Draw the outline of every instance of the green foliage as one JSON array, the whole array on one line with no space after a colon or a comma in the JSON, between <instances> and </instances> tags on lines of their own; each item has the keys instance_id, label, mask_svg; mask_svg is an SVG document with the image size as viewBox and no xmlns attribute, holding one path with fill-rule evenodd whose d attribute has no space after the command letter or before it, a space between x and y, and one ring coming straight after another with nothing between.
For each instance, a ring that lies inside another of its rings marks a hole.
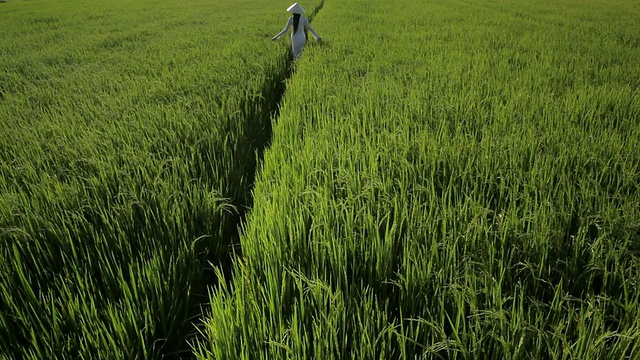
<instances>
[{"instance_id":1,"label":"green foliage","mask_svg":"<svg viewBox=\"0 0 640 360\"><path fill-rule=\"evenodd\" d=\"M194 335L200 304L207 300L205 284L216 284L207 262L225 266L230 260L232 240L240 216L249 205L257 153L270 135L270 115L277 100L283 72L287 72L287 44L273 44L269 38L283 26L283 8L262 0L215 2L206 1L166 2L139 0L132 2L111 1L11 2L3 5L0 45L0 240L0 350L0 358L93 358L114 359L150 358L190 350L185 340Z\"/></svg>"},{"instance_id":2,"label":"green foliage","mask_svg":"<svg viewBox=\"0 0 640 360\"><path fill-rule=\"evenodd\" d=\"M640 278L640 109L640 50L635 32L640 9L629 1L547 2L449 0L434 2L407 0L393 1L327 1L313 23L326 43L306 50L288 84L272 142L255 185L255 203L241 241L243 257L237 264L231 285L211 295L211 310L204 334L207 339L196 345L199 358L231 359L336 358L375 359L634 359L640 357L640 292L636 291Z\"/></svg>"},{"instance_id":3,"label":"green foliage","mask_svg":"<svg viewBox=\"0 0 640 360\"><path fill-rule=\"evenodd\" d=\"M277 117L272 119L288 71L289 43L269 41L286 22L285 3L278 1L97 2L74 1L42 2L13 1L2 5L3 31L0 43L0 254L0 331L0 358L150 358L185 356L222 359L343 358L366 359L631 359L640 358L640 154L640 76L637 25L640 9L629 0L493 1L466 0L322 1L303 3L324 43L311 43L296 63ZM228 274L235 230L246 209L252 206L241 236L242 253ZM197 337L195 328L207 285L212 285L206 318ZM269 140L272 125L275 131L254 186L256 155Z\"/></svg>"}]
</instances>

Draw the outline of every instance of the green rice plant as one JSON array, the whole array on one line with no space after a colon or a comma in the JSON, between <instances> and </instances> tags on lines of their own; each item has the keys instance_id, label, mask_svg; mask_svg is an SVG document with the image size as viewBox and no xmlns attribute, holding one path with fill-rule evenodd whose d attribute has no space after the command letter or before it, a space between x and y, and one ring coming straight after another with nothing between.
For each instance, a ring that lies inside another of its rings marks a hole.
<instances>
[{"instance_id":1,"label":"green rice plant","mask_svg":"<svg viewBox=\"0 0 640 360\"><path fill-rule=\"evenodd\" d=\"M310 47L296 64L274 127L274 137L256 181L254 203L241 239L242 254L229 285L211 294L211 312L203 330L204 339L193 345L199 358L234 359L333 358L380 359L632 359L640 357L640 292L636 291L640 275L640 143L640 69L636 65L640 50L633 36L640 10L629 1L545 2L450 0L434 2L403 0L398 2L358 1L326 1L313 26L323 30L324 45Z\"/></svg>"},{"instance_id":2,"label":"green rice plant","mask_svg":"<svg viewBox=\"0 0 640 360\"><path fill-rule=\"evenodd\" d=\"M173 3L142 0L131 2L108 1L10 2L2 5L3 35L0 39L0 259L0 359L88 358L123 359L180 356L187 352L209 286L218 284L209 262L227 269L233 256L238 223L250 202L256 158L270 136L270 114L275 111L282 89L281 81L288 71L287 45L270 43L271 34L282 25L277 19L286 7L261 0L216 2L196 1Z\"/></svg>"}]
</instances>

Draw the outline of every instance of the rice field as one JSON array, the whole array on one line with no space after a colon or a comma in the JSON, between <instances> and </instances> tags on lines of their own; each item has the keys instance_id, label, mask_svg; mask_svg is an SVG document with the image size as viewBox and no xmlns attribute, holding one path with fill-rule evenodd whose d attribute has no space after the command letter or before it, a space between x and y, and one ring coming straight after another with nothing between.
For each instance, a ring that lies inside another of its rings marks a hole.
<instances>
[{"instance_id":1,"label":"rice field","mask_svg":"<svg viewBox=\"0 0 640 360\"><path fill-rule=\"evenodd\" d=\"M218 282L208 263L228 264L239 218L249 204L256 158L270 137L270 115L282 89L280 79L288 70L286 45L276 46L269 40L273 19L282 13L280 6L264 12L267 1L231 2L192 1L179 3L140 0L132 2L105 1L7 2L1 10L3 33L0 44L0 257L0 358L26 359L83 358L126 359L184 355L202 304L208 301L205 285ZM237 13L253 19L250 27L233 15Z\"/></svg>"},{"instance_id":2,"label":"rice field","mask_svg":"<svg viewBox=\"0 0 640 360\"><path fill-rule=\"evenodd\" d=\"M546 1L498 0L393 1L331 0L302 2L323 42L319 47L311 38L302 57L292 64L288 41L269 41L286 23L288 2L191 0L176 3L153 0L90 3L85 0L51 2L11 0L0 6L4 28L0 45L0 247L0 275L0 359L81 358L326 359L640 359L640 67L639 4L631 0Z\"/></svg>"}]
</instances>

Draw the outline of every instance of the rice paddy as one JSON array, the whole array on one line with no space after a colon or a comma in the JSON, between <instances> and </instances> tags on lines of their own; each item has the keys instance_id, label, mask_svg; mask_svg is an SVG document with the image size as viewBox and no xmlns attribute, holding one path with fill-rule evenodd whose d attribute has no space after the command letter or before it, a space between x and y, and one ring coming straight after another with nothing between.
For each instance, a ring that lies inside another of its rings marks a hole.
<instances>
[{"instance_id":1,"label":"rice paddy","mask_svg":"<svg viewBox=\"0 0 640 360\"><path fill-rule=\"evenodd\" d=\"M493 0L396 1L332 0L302 2L324 44L309 42L301 58L290 64L289 43L269 41L285 25L287 3L250 0L245 2L192 0L178 3L144 0L128 3L71 0L58 2L10 1L0 6L4 29L0 43L0 249L0 277L0 359L79 358L326 359L640 359L640 127L639 4L630 0L547 1Z\"/></svg>"}]
</instances>

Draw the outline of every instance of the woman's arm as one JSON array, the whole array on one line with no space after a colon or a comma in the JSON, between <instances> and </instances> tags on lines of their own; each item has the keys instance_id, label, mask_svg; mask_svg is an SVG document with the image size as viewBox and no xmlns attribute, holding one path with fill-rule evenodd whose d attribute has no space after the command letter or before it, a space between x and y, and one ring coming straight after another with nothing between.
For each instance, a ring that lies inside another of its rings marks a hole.
<instances>
[{"instance_id":1,"label":"woman's arm","mask_svg":"<svg viewBox=\"0 0 640 360\"><path fill-rule=\"evenodd\" d=\"M310 23L306 17L304 19L304 24L306 28L310 31L316 40L320 40L320 37L311 26Z\"/></svg>"},{"instance_id":2,"label":"woman's arm","mask_svg":"<svg viewBox=\"0 0 640 360\"><path fill-rule=\"evenodd\" d=\"M286 33L292 25L293 17L290 17L285 27L282 31L272 38L272 40L276 40L278 39Z\"/></svg>"}]
</instances>

